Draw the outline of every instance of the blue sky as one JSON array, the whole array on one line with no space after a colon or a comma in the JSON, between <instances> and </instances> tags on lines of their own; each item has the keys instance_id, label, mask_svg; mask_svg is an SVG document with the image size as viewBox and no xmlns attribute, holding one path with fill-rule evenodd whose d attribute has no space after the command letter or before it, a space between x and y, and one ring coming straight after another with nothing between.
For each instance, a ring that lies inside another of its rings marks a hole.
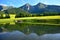
<instances>
[{"instance_id":1,"label":"blue sky","mask_svg":"<svg viewBox=\"0 0 60 40\"><path fill-rule=\"evenodd\" d=\"M35 5L40 2L45 4L54 5L60 5L60 0L0 0L0 5L6 5L10 6L19 7L27 3L32 4L30 5Z\"/></svg>"}]
</instances>

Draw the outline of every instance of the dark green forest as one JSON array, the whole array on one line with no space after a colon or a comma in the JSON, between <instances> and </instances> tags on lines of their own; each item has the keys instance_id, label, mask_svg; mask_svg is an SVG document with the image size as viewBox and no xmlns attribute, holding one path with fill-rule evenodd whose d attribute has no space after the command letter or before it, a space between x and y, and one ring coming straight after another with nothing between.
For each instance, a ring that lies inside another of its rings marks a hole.
<instances>
[{"instance_id":1,"label":"dark green forest","mask_svg":"<svg viewBox=\"0 0 60 40\"><path fill-rule=\"evenodd\" d=\"M49 12L37 13L31 13L27 12L24 10L20 8L11 8L13 9L3 10L5 11L0 11L0 18L3 18L3 16L1 15L6 14L6 18L9 18L9 14L16 14L16 17L31 17L44 16L49 16L60 15L60 13L58 12Z\"/></svg>"}]
</instances>

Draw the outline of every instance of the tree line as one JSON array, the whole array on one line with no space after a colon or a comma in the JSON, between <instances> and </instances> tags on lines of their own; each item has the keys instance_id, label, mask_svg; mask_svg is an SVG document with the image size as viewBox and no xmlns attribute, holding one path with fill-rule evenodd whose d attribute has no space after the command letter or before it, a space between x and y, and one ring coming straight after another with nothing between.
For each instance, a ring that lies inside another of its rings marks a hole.
<instances>
[{"instance_id":1,"label":"tree line","mask_svg":"<svg viewBox=\"0 0 60 40\"><path fill-rule=\"evenodd\" d=\"M3 18L3 14L6 14L6 17L4 18L9 18L9 14L16 14L16 17L31 17L44 16L51 16L56 15L60 15L60 13L58 12L49 12L37 13L31 13L27 12L24 10L20 8L11 8L13 9L9 9L4 11L0 11L0 18Z\"/></svg>"}]
</instances>

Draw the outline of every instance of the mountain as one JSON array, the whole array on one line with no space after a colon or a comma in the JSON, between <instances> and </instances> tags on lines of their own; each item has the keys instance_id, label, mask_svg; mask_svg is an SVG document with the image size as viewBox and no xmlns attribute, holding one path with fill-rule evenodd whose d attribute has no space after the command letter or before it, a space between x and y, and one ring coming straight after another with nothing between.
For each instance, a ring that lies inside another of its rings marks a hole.
<instances>
[{"instance_id":1,"label":"mountain","mask_svg":"<svg viewBox=\"0 0 60 40\"><path fill-rule=\"evenodd\" d=\"M20 8L11 8L13 9L8 9L4 11L5 13L12 14L18 14L23 13L21 14L27 13L25 14L29 13L24 10Z\"/></svg>"},{"instance_id":2,"label":"mountain","mask_svg":"<svg viewBox=\"0 0 60 40\"><path fill-rule=\"evenodd\" d=\"M0 11L3 11L8 9L12 9L14 7L12 6L8 6L0 5Z\"/></svg>"},{"instance_id":3,"label":"mountain","mask_svg":"<svg viewBox=\"0 0 60 40\"><path fill-rule=\"evenodd\" d=\"M20 7L21 8L25 10L26 11L30 11L32 8L32 6L28 3Z\"/></svg>"},{"instance_id":4,"label":"mountain","mask_svg":"<svg viewBox=\"0 0 60 40\"><path fill-rule=\"evenodd\" d=\"M0 4L0 12L3 8Z\"/></svg>"},{"instance_id":5,"label":"mountain","mask_svg":"<svg viewBox=\"0 0 60 40\"><path fill-rule=\"evenodd\" d=\"M22 9L31 13L36 13L49 12L60 12L60 6L54 5L48 5L41 3L36 4L38 5L31 6L31 5L27 3L27 4L24 5L18 8L22 8Z\"/></svg>"},{"instance_id":6,"label":"mountain","mask_svg":"<svg viewBox=\"0 0 60 40\"><path fill-rule=\"evenodd\" d=\"M19 9L23 9L23 10L28 12L31 13L37 13L38 14L46 12L60 12L60 6L54 5L48 5L41 3L39 3L33 6L28 3L18 8ZM1 11L7 10L12 9L16 7L10 6L6 6L0 5L0 11ZM20 10L17 12L22 12ZM16 10L16 9L15 8L15 10ZM5 11L5 12L6 12L7 11Z\"/></svg>"},{"instance_id":7,"label":"mountain","mask_svg":"<svg viewBox=\"0 0 60 40\"><path fill-rule=\"evenodd\" d=\"M6 15L7 14L16 14L16 17L25 17L30 16L30 13L29 13L24 10L20 8L11 8L13 9L8 9L4 11Z\"/></svg>"}]
</instances>

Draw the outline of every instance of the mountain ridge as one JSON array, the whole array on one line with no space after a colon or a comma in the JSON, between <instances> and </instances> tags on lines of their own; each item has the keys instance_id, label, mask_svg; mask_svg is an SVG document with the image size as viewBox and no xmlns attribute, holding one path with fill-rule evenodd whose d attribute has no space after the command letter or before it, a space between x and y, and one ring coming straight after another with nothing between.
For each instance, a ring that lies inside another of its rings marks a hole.
<instances>
[{"instance_id":1,"label":"mountain ridge","mask_svg":"<svg viewBox=\"0 0 60 40\"><path fill-rule=\"evenodd\" d=\"M19 8L25 9L24 10L29 12L32 13L37 13L48 12L60 12L60 6L54 5L48 5L41 3L36 4L38 5L31 6L30 4L29 9L28 11L28 6L24 5Z\"/></svg>"},{"instance_id":2,"label":"mountain ridge","mask_svg":"<svg viewBox=\"0 0 60 40\"><path fill-rule=\"evenodd\" d=\"M30 13L37 13L50 12L60 12L60 6L56 5L48 5L41 3L39 3L33 6L28 3L20 7L17 8L20 8ZM5 10L14 8L15 7L10 7L4 8L2 8L4 7L0 5L0 11L3 9Z\"/></svg>"}]
</instances>

